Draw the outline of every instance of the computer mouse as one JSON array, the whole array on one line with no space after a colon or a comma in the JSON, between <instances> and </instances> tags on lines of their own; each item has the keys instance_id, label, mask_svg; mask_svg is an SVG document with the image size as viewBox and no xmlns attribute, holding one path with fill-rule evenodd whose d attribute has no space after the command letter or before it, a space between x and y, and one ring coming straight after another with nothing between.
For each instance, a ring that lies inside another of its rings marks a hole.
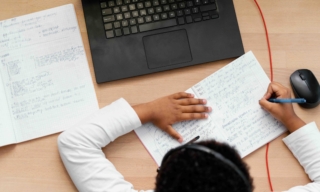
<instances>
[{"instance_id":1,"label":"computer mouse","mask_svg":"<svg viewBox=\"0 0 320 192\"><path fill-rule=\"evenodd\" d=\"M302 107L307 108L313 108L319 105L320 101L320 89L318 81L314 75L310 70L306 69L299 69L294 72L290 77L290 81L294 94L296 98L302 98L306 99L306 103L304 103L298 104Z\"/></svg>"}]
</instances>

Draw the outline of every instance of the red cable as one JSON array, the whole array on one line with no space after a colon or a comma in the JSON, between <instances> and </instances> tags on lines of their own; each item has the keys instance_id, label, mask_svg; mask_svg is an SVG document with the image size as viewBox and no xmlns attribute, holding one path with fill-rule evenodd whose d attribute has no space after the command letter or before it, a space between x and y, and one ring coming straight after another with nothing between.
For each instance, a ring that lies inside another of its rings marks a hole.
<instances>
[{"instance_id":1,"label":"red cable","mask_svg":"<svg viewBox=\"0 0 320 192\"><path fill-rule=\"evenodd\" d=\"M269 55L270 65L270 78L272 82L273 80L273 73L272 62L272 58L270 44L268 34L266 23L261 9L257 1L255 0L254 0L260 12L263 22L265 30L267 42ZM272 183L270 175L269 167L268 162L268 155L269 143L267 143L266 150L266 166L268 177L269 184L271 192L272 191L273 191Z\"/></svg>"},{"instance_id":2,"label":"red cable","mask_svg":"<svg viewBox=\"0 0 320 192\"><path fill-rule=\"evenodd\" d=\"M271 191L272 192L273 190L273 188L270 174L268 162L268 155L269 143L267 143L266 150L266 166L268 177L269 186Z\"/></svg>"},{"instance_id":3,"label":"red cable","mask_svg":"<svg viewBox=\"0 0 320 192\"><path fill-rule=\"evenodd\" d=\"M269 56L270 64L270 78L272 82L273 80L272 59L270 44L268 34L268 32L265 20L261 9L257 1L255 0L254 0L260 12L263 22L265 30L266 36L268 47Z\"/></svg>"}]
</instances>

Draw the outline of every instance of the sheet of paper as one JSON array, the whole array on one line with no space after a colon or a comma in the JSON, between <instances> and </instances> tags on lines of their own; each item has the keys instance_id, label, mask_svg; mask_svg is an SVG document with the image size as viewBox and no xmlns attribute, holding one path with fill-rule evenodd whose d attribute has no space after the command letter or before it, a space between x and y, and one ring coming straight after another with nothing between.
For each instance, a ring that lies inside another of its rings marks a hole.
<instances>
[{"instance_id":1,"label":"sheet of paper","mask_svg":"<svg viewBox=\"0 0 320 192\"><path fill-rule=\"evenodd\" d=\"M199 82L187 91L193 93L199 98L206 98L210 107L214 110L209 114L208 120L201 120L182 122L175 124L174 127L184 138L186 142L199 135L201 140L214 139L222 142L226 142L236 147L242 157L247 155L282 134L286 129L275 119L268 113L261 108L258 102L262 97L266 91L270 81L254 56L252 52L248 52L223 68ZM158 165L160 165L162 158L167 151L180 144L165 133L151 124L147 124L135 130L138 136Z\"/></svg>"},{"instance_id":2,"label":"sheet of paper","mask_svg":"<svg viewBox=\"0 0 320 192\"><path fill-rule=\"evenodd\" d=\"M6 20L0 22L0 69L8 104L14 126L17 142L23 141L62 131L73 125L83 118L87 116L98 109L97 101L78 25L73 5L67 5L38 12Z\"/></svg>"},{"instance_id":3,"label":"sheet of paper","mask_svg":"<svg viewBox=\"0 0 320 192\"><path fill-rule=\"evenodd\" d=\"M236 147L240 153L242 157L247 155L277 137L287 130L281 124L267 112L260 107L259 101L265 93L270 82L270 81L252 52L250 51L244 55L218 71L212 75L209 76L194 86L193 87L198 97L206 98L214 110L210 115L215 123L215 128L218 132L220 139Z\"/></svg>"},{"instance_id":4,"label":"sheet of paper","mask_svg":"<svg viewBox=\"0 0 320 192\"><path fill-rule=\"evenodd\" d=\"M7 144L11 144L16 142L15 135L11 119L10 112L8 107L6 95L5 95L3 83L1 77L0 80L0 146Z\"/></svg>"}]
</instances>

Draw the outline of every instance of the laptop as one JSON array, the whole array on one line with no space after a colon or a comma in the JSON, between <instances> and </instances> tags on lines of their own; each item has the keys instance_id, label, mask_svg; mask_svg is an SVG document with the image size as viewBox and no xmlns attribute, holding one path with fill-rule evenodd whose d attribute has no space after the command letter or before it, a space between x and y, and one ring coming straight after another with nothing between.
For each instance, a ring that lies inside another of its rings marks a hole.
<instances>
[{"instance_id":1,"label":"laptop","mask_svg":"<svg viewBox=\"0 0 320 192\"><path fill-rule=\"evenodd\" d=\"M232 0L82 0L82 2L92 58L97 83L101 83L173 69L230 58L237 57L244 54L244 50L236 16Z\"/></svg>"}]
</instances>

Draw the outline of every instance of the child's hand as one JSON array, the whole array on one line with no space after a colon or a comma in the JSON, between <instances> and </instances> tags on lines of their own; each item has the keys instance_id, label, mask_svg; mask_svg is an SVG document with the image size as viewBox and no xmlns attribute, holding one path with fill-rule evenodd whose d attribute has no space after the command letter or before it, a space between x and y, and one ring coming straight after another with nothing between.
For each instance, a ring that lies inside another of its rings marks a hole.
<instances>
[{"instance_id":1,"label":"child's hand","mask_svg":"<svg viewBox=\"0 0 320 192\"><path fill-rule=\"evenodd\" d=\"M295 114L293 107L291 103L273 103L268 101L268 99L272 97L277 98L291 98L291 95L290 90L279 83L275 82L271 82L273 83L270 83L267 91L263 98L259 101L260 105L277 119L285 125L290 132L292 132L306 124Z\"/></svg>"},{"instance_id":2,"label":"child's hand","mask_svg":"<svg viewBox=\"0 0 320 192\"><path fill-rule=\"evenodd\" d=\"M180 121L190 120L197 119L204 119L208 117L207 111L208 112L212 111L210 107L204 106L206 104L206 100L202 99L195 99L193 95L188 93L183 92L179 92L165 97L160 98L151 102L144 104L133 106L134 109L137 113L142 123L152 122L156 126L163 130L169 134L180 142L182 142L183 139L179 133L173 129L172 125Z\"/></svg>"}]
</instances>

